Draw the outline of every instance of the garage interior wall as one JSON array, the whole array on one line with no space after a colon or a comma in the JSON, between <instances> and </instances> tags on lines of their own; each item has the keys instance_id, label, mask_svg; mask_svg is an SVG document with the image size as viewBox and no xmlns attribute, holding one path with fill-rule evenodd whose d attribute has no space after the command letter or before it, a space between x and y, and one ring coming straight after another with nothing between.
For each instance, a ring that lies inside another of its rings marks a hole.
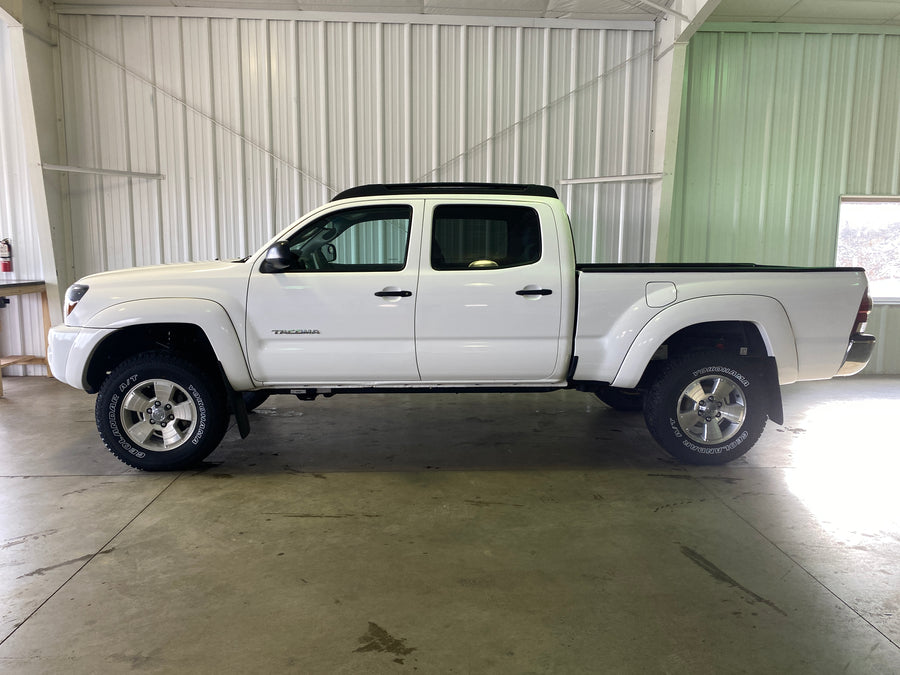
<instances>
[{"instance_id":1,"label":"garage interior wall","mask_svg":"<svg viewBox=\"0 0 900 675\"><path fill-rule=\"evenodd\" d=\"M669 260L689 262L719 261L811 266L834 265L840 195L900 195L900 34L857 28L706 24L692 39L688 50L668 250ZM868 327L878 338L877 350L865 373L900 374L900 342L895 337L900 326L900 307L878 304Z\"/></svg>"},{"instance_id":2,"label":"garage interior wall","mask_svg":"<svg viewBox=\"0 0 900 675\"><path fill-rule=\"evenodd\" d=\"M306 211L327 201L338 190L368 182L445 181L540 182L559 187L560 179L649 173L653 24L582 24L581 29L550 21L531 21L524 25L481 25L482 18L430 26L383 15L377 18L298 20L296 13L276 18L189 15L189 10L136 15L102 14L84 8L58 16L67 164L128 172L136 175L69 174L72 256L75 276L128 266L248 255ZM562 192L574 220L579 258L586 261L645 260L650 250L648 183L567 186Z\"/></svg>"},{"instance_id":3,"label":"garage interior wall","mask_svg":"<svg viewBox=\"0 0 900 675\"><path fill-rule=\"evenodd\" d=\"M44 194L43 189L35 190L31 182L38 171L37 148L29 146L29 128L34 136L34 120L23 120L23 111L31 114L32 100L22 100L23 91L27 92L29 86L18 79L25 76L25 42L22 26L0 9L0 170L0 238L10 238L13 249L13 272L0 274L1 278L45 279L52 292L47 292L51 298L56 299L55 274L45 269L45 263L53 263L42 259L42 229L46 224L46 212L42 211ZM0 355L43 355L45 350L42 304L39 295L10 296L8 306L0 310ZM46 371L43 366L9 366L4 371L9 375L43 375Z\"/></svg>"}]
</instances>

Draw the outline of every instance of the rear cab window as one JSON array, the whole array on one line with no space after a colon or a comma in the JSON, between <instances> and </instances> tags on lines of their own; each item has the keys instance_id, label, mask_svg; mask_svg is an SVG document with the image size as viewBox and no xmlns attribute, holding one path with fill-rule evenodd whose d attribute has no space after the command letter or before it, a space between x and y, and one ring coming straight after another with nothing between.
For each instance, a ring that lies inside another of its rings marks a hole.
<instances>
[{"instance_id":1,"label":"rear cab window","mask_svg":"<svg viewBox=\"0 0 900 675\"><path fill-rule=\"evenodd\" d=\"M518 267L535 263L541 259L542 251L540 220L537 211L527 206L509 205L489 205L445 204L434 207L430 259L432 269L439 271L452 271L496 269Z\"/></svg>"}]
</instances>

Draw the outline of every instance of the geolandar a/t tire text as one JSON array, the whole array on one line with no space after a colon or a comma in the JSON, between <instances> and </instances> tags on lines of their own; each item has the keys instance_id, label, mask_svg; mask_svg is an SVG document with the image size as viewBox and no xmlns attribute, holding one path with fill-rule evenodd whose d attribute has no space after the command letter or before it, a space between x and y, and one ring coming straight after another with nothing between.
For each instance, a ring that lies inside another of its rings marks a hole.
<instances>
[{"instance_id":1,"label":"geolandar a/t tire text","mask_svg":"<svg viewBox=\"0 0 900 675\"><path fill-rule=\"evenodd\" d=\"M178 470L192 466L207 456L216 448L225 432L228 418L222 387L216 386L206 373L185 359L167 352L155 351L141 354L125 361L112 371L102 385L96 402L95 415L99 432L106 446L118 459L135 468L153 471Z\"/></svg>"},{"instance_id":2,"label":"geolandar a/t tire text","mask_svg":"<svg viewBox=\"0 0 900 675\"><path fill-rule=\"evenodd\" d=\"M767 419L766 407L763 399L765 390L763 370L756 366L756 361L717 351L710 351L687 355L671 360L664 368L646 396L644 409L646 424L652 436L669 454L686 463L699 464L724 464L745 454L761 436Z\"/></svg>"}]
</instances>

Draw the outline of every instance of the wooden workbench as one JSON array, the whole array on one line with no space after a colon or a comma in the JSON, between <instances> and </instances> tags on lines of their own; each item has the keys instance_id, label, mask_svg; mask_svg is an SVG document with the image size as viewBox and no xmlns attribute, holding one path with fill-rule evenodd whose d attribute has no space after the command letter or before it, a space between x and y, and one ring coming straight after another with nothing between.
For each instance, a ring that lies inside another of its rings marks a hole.
<instances>
[{"instance_id":1,"label":"wooden workbench","mask_svg":"<svg viewBox=\"0 0 900 675\"><path fill-rule=\"evenodd\" d=\"M46 353L46 341L51 325L49 306L45 283L43 281L12 279L0 279L0 298L36 293L41 294L45 345L45 355ZM2 368L14 365L42 365L47 368L47 374L50 375L49 368L46 356L24 355L12 355L6 356L0 355L0 397L3 397ZM0 308L0 318L2 318L2 313L6 308Z\"/></svg>"}]
</instances>

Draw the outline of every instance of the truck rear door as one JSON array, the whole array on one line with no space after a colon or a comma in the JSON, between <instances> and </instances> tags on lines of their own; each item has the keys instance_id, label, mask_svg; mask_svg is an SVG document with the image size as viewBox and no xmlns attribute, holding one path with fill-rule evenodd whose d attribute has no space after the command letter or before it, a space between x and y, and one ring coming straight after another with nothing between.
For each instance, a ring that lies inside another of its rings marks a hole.
<instances>
[{"instance_id":1,"label":"truck rear door","mask_svg":"<svg viewBox=\"0 0 900 675\"><path fill-rule=\"evenodd\" d=\"M418 368L423 382L537 382L558 378L561 360L560 339L564 298L555 223L551 208L541 201L449 200L426 200L415 325Z\"/></svg>"}]
</instances>

